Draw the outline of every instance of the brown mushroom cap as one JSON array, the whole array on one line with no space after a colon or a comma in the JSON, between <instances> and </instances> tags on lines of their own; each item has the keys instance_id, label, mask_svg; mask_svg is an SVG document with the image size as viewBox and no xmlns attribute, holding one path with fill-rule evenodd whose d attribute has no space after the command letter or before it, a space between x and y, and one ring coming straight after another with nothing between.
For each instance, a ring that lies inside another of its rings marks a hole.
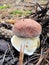
<instances>
[{"instance_id":1,"label":"brown mushroom cap","mask_svg":"<svg viewBox=\"0 0 49 65\"><path fill-rule=\"evenodd\" d=\"M30 19L20 19L22 20L17 20L13 27L13 29L12 29L14 34L17 36L22 37L26 37L30 38L39 36L41 34L42 28L40 24L34 20Z\"/></svg>"}]
</instances>

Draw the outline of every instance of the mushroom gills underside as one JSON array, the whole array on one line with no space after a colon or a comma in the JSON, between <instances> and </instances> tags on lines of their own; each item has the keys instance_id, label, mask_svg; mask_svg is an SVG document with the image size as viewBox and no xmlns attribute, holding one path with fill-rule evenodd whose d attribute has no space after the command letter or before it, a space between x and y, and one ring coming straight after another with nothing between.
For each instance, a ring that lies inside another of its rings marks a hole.
<instances>
[{"instance_id":1,"label":"mushroom gills underside","mask_svg":"<svg viewBox=\"0 0 49 65\"><path fill-rule=\"evenodd\" d=\"M38 35L38 37L30 38L24 38L18 37L15 35L11 38L11 42L13 46L16 50L20 52L21 45L24 49L24 54L31 55L36 51L36 49L40 47L40 39Z\"/></svg>"}]
</instances>

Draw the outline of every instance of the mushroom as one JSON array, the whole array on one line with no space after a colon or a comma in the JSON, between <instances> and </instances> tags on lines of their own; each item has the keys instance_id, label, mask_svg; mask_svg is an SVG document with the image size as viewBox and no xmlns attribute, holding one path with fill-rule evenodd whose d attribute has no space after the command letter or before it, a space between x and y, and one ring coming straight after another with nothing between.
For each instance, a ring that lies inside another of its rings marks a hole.
<instances>
[{"instance_id":1,"label":"mushroom","mask_svg":"<svg viewBox=\"0 0 49 65\"><path fill-rule=\"evenodd\" d=\"M35 20L32 20L32 19L20 19L16 21L16 23L14 25L12 30L14 34L14 36L11 38L11 42L14 48L20 52L20 47L21 47L21 44L24 47L24 53L28 55L32 55L38 47L39 48L40 45L40 39L39 36L40 36L42 29L41 25L37 22ZM24 46L25 46L25 47Z\"/></svg>"}]
</instances>

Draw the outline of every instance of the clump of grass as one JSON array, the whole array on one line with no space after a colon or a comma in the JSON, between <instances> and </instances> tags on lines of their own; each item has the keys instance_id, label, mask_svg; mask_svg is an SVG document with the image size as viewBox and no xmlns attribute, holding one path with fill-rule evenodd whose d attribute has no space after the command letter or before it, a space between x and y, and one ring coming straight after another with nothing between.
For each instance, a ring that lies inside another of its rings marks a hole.
<instances>
[{"instance_id":1,"label":"clump of grass","mask_svg":"<svg viewBox=\"0 0 49 65\"><path fill-rule=\"evenodd\" d=\"M12 5L2 5L1 4L0 9L5 9L10 7Z\"/></svg>"},{"instance_id":2,"label":"clump of grass","mask_svg":"<svg viewBox=\"0 0 49 65\"><path fill-rule=\"evenodd\" d=\"M26 15L31 14L33 12L28 10L26 11L24 11L23 14Z\"/></svg>"},{"instance_id":3,"label":"clump of grass","mask_svg":"<svg viewBox=\"0 0 49 65\"><path fill-rule=\"evenodd\" d=\"M19 14L25 15L33 13L31 11L27 11L15 10L16 11L12 11L10 14L14 15Z\"/></svg>"},{"instance_id":4,"label":"clump of grass","mask_svg":"<svg viewBox=\"0 0 49 65\"><path fill-rule=\"evenodd\" d=\"M14 10L16 11L12 11L11 14L15 15L18 14L22 14L22 11L18 10Z\"/></svg>"}]
</instances>

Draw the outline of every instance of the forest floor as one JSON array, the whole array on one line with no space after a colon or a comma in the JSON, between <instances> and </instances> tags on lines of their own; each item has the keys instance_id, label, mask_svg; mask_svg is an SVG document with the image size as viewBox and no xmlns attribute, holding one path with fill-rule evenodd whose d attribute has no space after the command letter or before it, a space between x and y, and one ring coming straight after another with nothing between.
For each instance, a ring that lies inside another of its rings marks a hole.
<instances>
[{"instance_id":1,"label":"forest floor","mask_svg":"<svg viewBox=\"0 0 49 65\"><path fill-rule=\"evenodd\" d=\"M14 49L10 41L12 36L13 36L12 29L12 28L14 24L16 19L18 18L22 19L20 18L30 18L35 20L39 23L41 24L42 28L42 32L40 37L40 41L41 45L39 49L37 49L35 53L31 56L24 55L23 65L49 65L49 4L48 0L32 0L32 2L27 2L28 1L26 0L26 2L21 2L20 0L19 1L13 0L0 0L0 65L18 65L19 59L19 53L20 52L16 51L15 47ZM6 34L5 32L6 30Z\"/></svg>"}]
</instances>

